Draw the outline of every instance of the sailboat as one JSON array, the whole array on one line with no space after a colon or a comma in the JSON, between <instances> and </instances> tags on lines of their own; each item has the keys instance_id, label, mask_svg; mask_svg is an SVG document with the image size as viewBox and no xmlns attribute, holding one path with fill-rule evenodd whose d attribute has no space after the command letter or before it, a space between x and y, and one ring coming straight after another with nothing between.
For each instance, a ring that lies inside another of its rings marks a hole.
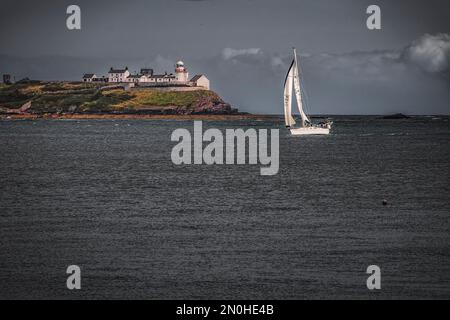
<instances>
[{"instance_id":1,"label":"sailboat","mask_svg":"<svg viewBox=\"0 0 450 320\"><path fill-rule=\"evenodd\" d=\"M323 122L317 125L313 124L303 110L302 95L300 84L297 56L295 47L294 49L294 57L287 74L284 85L284 105L285 123L287 127L292 135L325 135L330 133L332 122L329 121ZM298 127L294 127L296 122L292 114L292 86L294 88L297 104L300 113L301 121Z\"/></svg>"}]
</instances>

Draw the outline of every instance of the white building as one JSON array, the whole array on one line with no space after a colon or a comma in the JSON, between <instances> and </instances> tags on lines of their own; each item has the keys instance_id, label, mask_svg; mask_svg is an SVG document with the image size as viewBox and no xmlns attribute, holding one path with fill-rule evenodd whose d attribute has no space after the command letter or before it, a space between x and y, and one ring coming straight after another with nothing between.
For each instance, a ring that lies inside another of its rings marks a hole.
<instances>
[{"instance_id":1,"label":"white building","mask_svg":"<svg viewBox=\"0 0 450 320\"><path fill-rule=\"evenodd\" d=\"M94 74L84 74L82 80L83 78L83 82L91 82L95 81L96 78L97 80L97 76Z\"/></svg>"},{"instance_id":2,"label":"white building","mask_svg":"<svg viewBox=\"0 0 450 320\"><path fill-rule=\"evenodd\" d=\"M131 74L127 77L126 78L124 82L138 83L141 82L140 80L142 76L138 74L131 75Z\"/></svg>"},{"instance_id":3,"label":"white building","mask_svg":"<svg viewBox=\"0 0 450 320\"><path fill-rule=\"evenodd\" d=\"M168 73L161 75L154 75L151 77L153 81L153 82L158 83L162 83L175 82L177 77L172 74L166 74Z\"/></svg>"},{"instance_id":4,"label":"white building","mask_svg":"<svg viewBox=\"0 0 450 320\"><path fill-rule=\"evenodd\" d=\"M130 73L127 66L125 69L114 69L111 67L108 73L108 82L129 82L127 79L130 74Z\"/></svg>"},{"instance_id":5,"label":"white building","mask_svg":"<svg viewBox=\"0 0 450 320\"><path fill-rule=\"evenodd\" d=\"M194 76L191 80L191 82L194 86L206 88L204 89L209 90L210 85L210 81L209 80L205 75L202 74Z\"/></svg>"}]
</instances>

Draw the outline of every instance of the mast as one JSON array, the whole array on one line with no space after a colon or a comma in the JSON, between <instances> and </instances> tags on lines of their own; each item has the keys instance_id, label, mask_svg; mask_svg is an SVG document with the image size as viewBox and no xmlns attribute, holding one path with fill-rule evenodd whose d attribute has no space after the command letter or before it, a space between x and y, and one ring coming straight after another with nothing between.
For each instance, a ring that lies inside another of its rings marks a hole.
<instances>
[{"instance_id":1,"label":"mast","mask_svg":"<svg viewBox=\"0 0 450 320\"><path fill-rule=\"evenodd\" d=\"M298 109L302 120L301 127L305 126L305 122L310 122L310 121L307 116L304 112L303 110L303 106L301 96L301 92L298 63L297 58L296 50L297 49L293 48L294 54L294 73L293 75L294 89L296 97Z\"/></svg>"}]
</instances>

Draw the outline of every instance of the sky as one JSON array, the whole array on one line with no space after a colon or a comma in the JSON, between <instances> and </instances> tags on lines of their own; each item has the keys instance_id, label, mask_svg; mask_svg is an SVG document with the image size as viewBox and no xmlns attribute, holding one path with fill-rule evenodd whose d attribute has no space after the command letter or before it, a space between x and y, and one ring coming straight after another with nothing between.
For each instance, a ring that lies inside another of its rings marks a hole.
<instances>
[{"instance_id":1,"label":"sky","mask_svg":"<svg viewBox=\"0 0 450 320\"><path fill-rule=\"evenodd\" d=\"M164 0L92 1L78 0L40 1L0 0L0 73L9 73L17 79L24 77L45 80L79 80L84 73L106 74L109 67L129 67L132 72L146 66L154 68L156 72L173 72L173 64L180 59L184 61L191 75L203 73L210 79L212 89L241 111L256 113L282 114L282 85L292 56L291 47L295 46L299 54L302 78L308 110L314 114L384 114L398 112L409 114L450 114L450 0L272 0ZM81 9L81 30L68 30L66 26L66 7L76 3ZM366 26L366 7L376 3L381 9L381 30L369 30Z\"/></svg>"}]
</instances>

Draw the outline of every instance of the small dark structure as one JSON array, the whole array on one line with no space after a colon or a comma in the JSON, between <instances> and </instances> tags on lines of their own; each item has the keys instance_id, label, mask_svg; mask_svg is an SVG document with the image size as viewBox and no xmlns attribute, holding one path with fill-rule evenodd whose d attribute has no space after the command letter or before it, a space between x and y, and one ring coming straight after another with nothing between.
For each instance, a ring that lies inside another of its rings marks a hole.
<instances>
[{"instance_id":1,"label":"small dark structure","mask_svg":"<svg viewBox=\"0 0 450 320\"><path fill-rule=\"evenodd\" d=\"M11 75L9 74L3 74L3 83L6 84L11 84Z\"/></svg>"},{"instance_id":2,"label":"small dark structure","mask_svg":"<svg viewBox=\"0 0 450 320\"><path fill-rule=\"evenodd\" d=\"M145 75L152 76L154 71L152 70L154 69L148 68L141 68L140 71L140 75Z\"/></svg>"}]
</instances>

